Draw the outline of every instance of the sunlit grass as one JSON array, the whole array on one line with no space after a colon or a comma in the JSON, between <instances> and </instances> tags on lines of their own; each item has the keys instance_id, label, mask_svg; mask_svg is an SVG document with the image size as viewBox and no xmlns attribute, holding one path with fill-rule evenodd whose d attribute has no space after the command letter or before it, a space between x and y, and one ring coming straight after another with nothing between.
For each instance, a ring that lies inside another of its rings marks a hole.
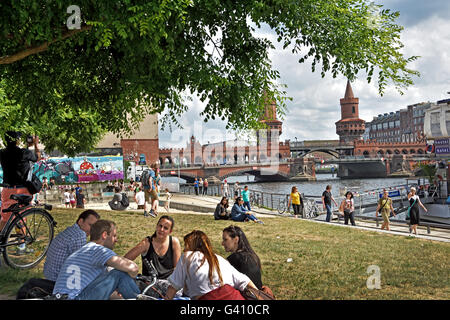
<instances>
[{"instance_id":1,"label":"sunlit grass","mask_svg":"<svg viewBox=\"0 0 450 320\"><path fill-rule=\"evenodd\" d=\"M450 244L402 236L397 236L315 223L299 219L277 218L267 218L264 225L249 223L239 223L262 262L263 284L270 286L278 299L450 299ZM119 239L114 251L122 255L144 238L153 233L156 223L155 219L143 217L142 212L123 212L99 211L103 219L109 219L117 222ZM171 215L175 218L175 227L173 233L183 243L183 236L195 229L203 230L209 237L216 252L224 257L228 256L221 245L222 230L232 223L228 221L215 221L212 216L180 213ZM19 271L2 268L0 272L0 294L14 295L17 290L26 279L32 277L42 277L43 262L39 267L25 271ZM58 223L56 234L74 223L82 209L54 209L52 214ZM378 265L381 271L381 289L369 290L366 284L368 278L367 269L370 265ZM293 262L286 262L289 257ZM140 258L136 262L141 265Z\"/></svg>"}]
</instances>

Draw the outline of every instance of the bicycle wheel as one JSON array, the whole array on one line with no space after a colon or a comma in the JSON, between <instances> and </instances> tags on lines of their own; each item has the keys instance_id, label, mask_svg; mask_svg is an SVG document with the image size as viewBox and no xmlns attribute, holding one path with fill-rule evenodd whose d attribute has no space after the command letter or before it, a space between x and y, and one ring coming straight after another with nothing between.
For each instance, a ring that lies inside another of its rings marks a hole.
<instances>
[{"instance_id":1,"label":"bicycle wheel","mask_svg":"<svg viewBox=\"0 0 450 320\"><path fill-rule=\"evenodd\" d=\"M283 214L286 210L287 206L286 201L285 199L279 201L277 209L279 214Z\"/></svg>"},{"instance_id":2,"label":"bicycle wheel","mask_svg":"<svg viewBox=\"0 0 450 320\"><path fill-rule=\"evenodd\" d=\"M50 214L44 210L36 208L32 208L20 214L23 219L17 216L8 227L6 234L6 246L3 254L5 262L12 268L23 269L31 268L37 265L45 256L54 234L54 221Z\"/></svg>"}]
</instances>

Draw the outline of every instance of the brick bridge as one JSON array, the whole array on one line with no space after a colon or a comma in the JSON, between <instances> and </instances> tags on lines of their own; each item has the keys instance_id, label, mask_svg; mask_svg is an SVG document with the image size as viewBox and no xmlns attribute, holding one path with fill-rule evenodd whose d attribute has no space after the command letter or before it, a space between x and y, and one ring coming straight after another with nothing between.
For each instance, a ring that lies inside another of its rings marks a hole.
<instances>
[{"instance_id":1,"label":"brick bridge","mask_svg":"<svg viewBox=\"0 0 450 320\"><path fill-rule=\"evenodd\" d=\"M307 179L315 179L315 165L313 159L290 159L292 160L282 162L250 163L208 166L194 166L184 167L160 168L160 173L162 177L166 177L170 176L177 177L179 169L180 178L184 179L188 182L194 182L195 178L206 178L211 181L218 179L222 181L228 177L242 175L246 174L255 176L255 181L286 181L293 178L302 176Z\"/></svg>"}]
</instances>

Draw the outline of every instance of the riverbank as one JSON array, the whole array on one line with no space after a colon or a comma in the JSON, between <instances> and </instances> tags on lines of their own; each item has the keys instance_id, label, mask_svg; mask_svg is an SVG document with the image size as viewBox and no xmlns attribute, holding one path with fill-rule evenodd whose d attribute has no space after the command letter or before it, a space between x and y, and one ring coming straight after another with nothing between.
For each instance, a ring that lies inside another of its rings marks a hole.
<instances>
[{"instance_id":1,"label":"riverbank","mask_svg":"<svg viewBox=\"0 0 450 320\"><path fill-rule=\"evenodd\" d=\"M259 215L266 222L263 226L255 223L234 223L230 221L215 221L211 213L203 213L175 210L171 214L176 222L172 235L182 240L184 235L195 229L204 231L210 239L215 252L225 257L229 255L222 248L222 230L231 224L239 225L245 232L253 248L261 259L263 283L271 288L278 299L297 300L309 300L324 299L337 300L354 299L358 300L373 299L401 300L406 299L441 299L446 300L450 298L448 272L450 261L450 243L433 241L417 237L400 236L393 233L380 232L334 223L314 222L309 220L281 217L274 214ZM103 219L109 219L115 221L118 227L118 242L113 250L121 256L154 231L157 219L144 218L141 211L132 209L125 211L117 211L97 209ZM42 277L42 264L31 270L14 270L7 268L0 268L0 294L13 297L19 286L31 277ZM53 208L52 213L57 223L56 234L73 224L82 209ZM367 287L368 268L375 265L379 267L381 274L381 289L373 290ZM213 200L180 197L185 204L197 203ZM136 261L140 267L142 262L138 258Z\"/></svg>"}]
</instances>

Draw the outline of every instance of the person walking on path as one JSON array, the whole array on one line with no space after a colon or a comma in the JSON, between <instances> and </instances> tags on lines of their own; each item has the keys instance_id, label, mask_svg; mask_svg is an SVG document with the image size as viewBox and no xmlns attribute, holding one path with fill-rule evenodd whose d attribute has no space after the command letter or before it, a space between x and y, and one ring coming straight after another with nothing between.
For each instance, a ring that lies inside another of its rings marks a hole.
<instances>
[{"instance_id":1,"label":"person walking on path","mask_svg":"<svg viewBox=\"0 0 450 320\"><path fill-rule=\"evenodd\" d=\"M242 198L244 202L243 204L245 208L251 211L250 200L250 190L249 192L248 186L244 186L244 189L241 194L242 194Z\"/></svg>"},{"instance_id":2,"label":"person walking on path","mask_svg":"<svg viewBox=\"0 0 450 320\"><path fill-rule=\"evenodd\" d=\"M395 217L395 212L393 207L393 203L391 198L389 198L389 194L388 190L384 190L383 192L383 196L379 199L378 204L376 210L376 217L378 217L378 214L381 213L383 220L381 227L382 230L385 229L389 231L390 229L390 225L389 227L390 222L389 217L390 219L390 213L392 212Z\"/></svg>"},{"instance_id":3,"label":"person walking on path","mask_svg":"<svg viewBox=\"0 0 450 320\"><path fill-rule=\"evenodd\" d=\"M195 194L198 196L199 194L199 182L197 178L195 178L194 185Z\"/></svg>"},{"instance_id":4,"label":"person walking on path","mask_svg":"<svg viewBox=\"0 0 450 320\"><path fill-rule=\"evenodd\" d=\"M83 189L82 191L81 187L76 195L76 207L84 209L84 206L86 202L85 195L83 193Z\"/></svg>"},{"instance_id":5,"label":"person walking on path","mask_svg":"<svg viewBox=\"0 0 450 320\"><path fill-rule=\"evenodd\" d=\"M57 278L53 292L53 294L67 295L67 298L71 300L108 300L114 292L118 292L123 299L131 299L136 298L140 291L135 281L135 278L139 271L137 264L130 260L117 255L113 250L114 246L118 239L116 225L113 221L105 220L99 220L91 226L90 235L90 242L85 245L68 257L65 261ZM108 272L106 267L111 267L114 269Z\"/></svg>"},{"instance_id":6,"label":"person walking on path","mask_svg":"<svg viewBox=\"0 0 450 320\"><path fill-rule=\"evenodd\" d=\"M203 195L203 185L204 183L202 178L199 178L199 183L198 181L199 187L199 194L202 195Z\"/></svg>"},{"instance_id":7,"label":"person walking on path","mask_svg":"<svg viewBox=\"0 0 450 320\"><path fill-rule=\"evenodd\" d=\"M410 222L410 233L413 232L416 236L417 234L417 227L420 223L420 219L419 206L426 212L427 212L427 210L420 200L419 196L416 193L416 189L415 187L411 187L410 192L408 195L408 199L410 204L409 208Z\"/></svg>"},{"instance_id":8,"label":"person walking on path","mask_svg":"<svg viewBox=\"0 0 450 320\"><path fill-rule=\"evenodd\" d=\"M229 198L229 186L227 182L227 180L224 180L222 187L222 195L225 197Z\"/></svg>"},{"instance_id":9,"label":"person walking on path","mask_svg":"<svg viewBox=\"0 0 450 320\"><path fill-rule=\"evenodd\" d=\"M70 195L70 204L71 208L75 208L76 206L76 202L75 189L73 188L71 188Z\"/></svg>"},{"instance_id":10,"label":"person walking on path","mask_svg":"<svg viewBox=\"0 0 450 320\"><path fill-rule=\"evenodd\" d=\"M209 184L206 178L205 179L203 183L203 195L207 195L208 184Z\"/></svg>"},{"instance_id":11,"label":"person walking on path","mask_svg":"<svg viewBox=\"0 0 450 320\"><path fill-rule=\"evenodd\" d=\"M330 222L331 221L332 213L332 206L331 201L333 201L337 208L338 206L338 205L332 195L331 190L332 189L331 185L327 185L325 190L322 195L322 199L323 209L327 211L326 220L326 222Z\"/></svg>"},{"instance_id":12,"label":"person walking on path","mask_svg":"<svg viewBox=\"0 0 450 320\"><path fill-rule=\"evenodd\" d=\"M165 210L166 208L167 213L169 213L170 207L170 203L172 196L172 194L170 193L168 188L165 189L166 195L166 200L164 206Z\"/></svg>"},{"instance_id":13,"label":"person walking on path","mask_svg":"<svg viewBox=\"0 0 450 320\"><path fill-rule=\"evenodd\" d=\"M70 194L69 189L65 189L65 191L63 195L64 199L65 207L68 208L70 207Z\"/></svg>"},{"instance_id":14,"label":"person walking on path","mask_svg":"<svg viewBox=\"0 0 450 320\"><path fill-rule=\"evenodd\" d=\"M349 218L351 223L354 227L356 224L355 225L354 214L354 205L353 194L351 191L347 191L345 195L345 198L342 202L340 207L340 211L343 212L344 216L344 225L348 225Z\"/></svg>"},{"instance_id":15,"label":"person walking on path","mask_svg":"<svg viewBox=\"0 0 450 320\"><path fill-rule=\"evenodd\" d=\"M303 217L303 205L301 195L298 191L297 187L295 186L293 186L291 190L291 191L288 203L288 209L292 203L292 205L293 209L295 218L297 218L299 214L300 215Z\"/></svg>"},{"instance_id":16,"label":"person walking on path","mask_svg":"<svg viewBox=\"0 0 450 320\"><path fill-rule=\"evenodd\" d=\"M231 220L241 222L251 220L255 222L255 223L264 224L263 221L262 221L258 219L246 209L245 209L243 205L243 201L242 197L237 197L236 201L232 208L231 213Z\"/></svg>"}]
</instances>

